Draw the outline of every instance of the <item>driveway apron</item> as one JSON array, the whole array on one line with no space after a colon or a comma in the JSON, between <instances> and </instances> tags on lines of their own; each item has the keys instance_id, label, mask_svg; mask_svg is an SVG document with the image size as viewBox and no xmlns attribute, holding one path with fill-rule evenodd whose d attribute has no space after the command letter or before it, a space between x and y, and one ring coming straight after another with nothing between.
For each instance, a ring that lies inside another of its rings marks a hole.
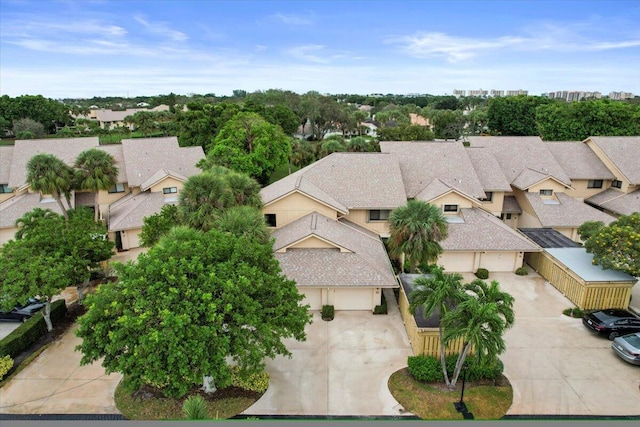
<instances>
[{"instance_id":1,"label":"driveway apron","mask_svg":"<svg viewBox=\"0 0 640 427\"><path fill-rule=\"evenodd\" d=\"M413 354L397 306L391 300L388 315L374 315L370 312L358 311L337 311L333 321L323 321L318 312L313 312L313 323L307 326L307 342L297 342L289 339L286 344L292 353L292 358L279 357L266 363L271 385L263 397L243 413L247 415L392 416L407 415L388 391L387 382L392 373L406 366L407 357Z\"/></svg>"}]
</instances>

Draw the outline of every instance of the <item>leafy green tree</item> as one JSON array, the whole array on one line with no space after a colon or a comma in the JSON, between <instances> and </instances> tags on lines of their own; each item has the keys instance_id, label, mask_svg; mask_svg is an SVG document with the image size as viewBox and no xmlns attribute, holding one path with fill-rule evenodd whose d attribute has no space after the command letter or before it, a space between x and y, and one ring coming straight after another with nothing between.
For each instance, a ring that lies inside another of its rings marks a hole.
<instances>
[{"instance_id":1,"label":"leafy green tree","mask_svg":"<svg viewBox=\"0 0 640 427\"><path fill-rule=\"evenodd\" d=\"M401 126L388 127L384 127L377 130L377 135L380 141L430 141L434 140L435 136L433 132L428 127L419 125L399 125Z\"/></svg>"},{"instance_id":2,"label":"leafy green tree","mask_svg":"<svg viewBox=\"0 0 640 427\"><path fill-rule=\"evenodd\" d=\"M51 154L42 153L34 156L27 162L27 180L32 190L39 191L45 194L51 194L58 204L66 220L68 218L67 210L62 202L62 195L66 198L68 206L70 203L70 198L74 183L74 173L72 168L55 156Z\"/></svg>"},{"instance_id":3,"label":"leafy green tree","mask_svg":"<svg viewBox=\"0 0 640 427\"><path fill-rule=\"evenodd\" d=\"M438 243L447 237L447 223L439 208L426 202L414 199L408 201L406 205L393 210L390 215L390 235L388 244L391 256L402 257L406 256L410 266L410 272L415 272L416 265L436 261L443 248Z\"/></svg>"},{"instance_id":4,"label":"leafy green tree","mask_svg":"<svg viewBox=\"0 0 640 427\"><path fill-rule=\"evenodd\" d=\"M445 139L445 140L452 139L456 140L460 138L465 124L465 120L461 110L438 110L431 119L433 124L435 137Z\"/></svg>"},{"instance_id":5,"label":"leafy green tree","mask_svg":"<svg viewBox=\"0 0 640 427\"><path fill-rule=\"evenodd\" d=\"M208 168L201 174L189 177L179 195L179 205L178 209L181 223L197 229L206 231L212 228L217 218L223 210L234 206L245 205L261 208L262 204L259 194L260 186L256 181L246 175L218 166Z\"/></svg>"},{"instance_id":6,"label":"leafy green tree","mask_svg":"<svg viewBox=\"0 0 640 427\"><path fill-rule=\"evenodd\" d=\"M303 139L294 138L291 142L291 153L289 158L289 162L293 165L299 168L306 166L312 163L316 160L311 142Z\"/></svg>"},{"instance_id":7,"label":"leafy green tree","mask_svg":"<svg viewBox=\"0 0 640 427\"><path fill-rule=\"evenodd\" d=\"M234 116L241 111L239 106L228 102L224 102L214 105L197 102L188 103L188 111L176 111L176 117L175 119L178 139L181 146L202 146L204 151L210 146L213 140L218 134L221 128Z\"/></svg>"},{"instance_id":8,"label":"leafy green tree","mask_svg":"<svg viewBox=\"0 0 640 427\"><path fill-rule=\"evenodd\" d=\"M359 137L354 137L350 139L347 143L347 151L352 152L369 152L374 151L372 145L368 140L363 137L357 136Z\"/></svg>"},{"instance_id":9,"label":"leafy green tree","mask_svg":"<svg viewBox=\"0 0 640 427\"><path fill-rule=\"evenodd\" d=\"M230 233L238 237L254 237L260 241L266 243L271 239L271 235L266 225L264 217L260 209L254 206L241 205L227 208L215 219L213 227L217 230L223 232Z\"/></svg>"},{"instance_id":10,"label":"leafy green tree","mask_svg":"<svg viewBox=\"0 0 640 427\"><path fill-rule=\"evenodd\" d=\"M12 98L7 95L3 95L0 99L0 116L10 123L14 123L20 119L29 118L39 123L43 124L47 133L53 133L57 125L71 124L71 117L69 113L69 108L62 103L51 99L45 98L41 95L25 95Z\"/></svg>"},{"instance_id":11,"label":"leafy green tree","mask_svg":"<svg viewBox=\"0 0 640 427\"><path fill-rule=\"evenodd\" d=\"M536 119L537 127L541 137L546 140L583 140L590 136L631 136L640 134L640 106L622 102L605 100L586 100L572 103L558 102L540 105L536 110Z\"/></svg>"},{"instance_id":12,"label":"leafy green tree","mask_svg":"<svg viewBox=\"0 0 640 427\"><path fill-rule=\"evenodd\" d=\"M79 299L82 300L83 285L87 283L92 271L98 268L100 262L112 257L113 243L108 240L105 226L94 221L90 210L80 209L69 211L69 221L65 220L62 216L47 210L36 209L20 218L16 224L19 228L15 240L7 241L0 252L0 283L5 301L4 309L10 307L25 297L39 295L47 301L43 314L49 330L53 329L50 318L50 299L68 286L78 286Z\"/></svg>"},{"instance_id":13,"label":"leafy green tree","mask_svg":"<svg viewBox=\"0 0 640 427\"><path fill-rule=\"evenodd\" d=\"M487 123L492 134L508 136L525 136L538 135L538 129L536 119L536 110L538 106L555 102L544 97L519 95L521 96L499 97L492 98L488 101L487 118Z\"/></svg>"},{"instance_id":14,"label":"leafy green tree","mask_svg":"<svg viewBox=\"0 0 640 427\"><path fill-rule=\"evenodd\" d=\"M158 387L169 397L181 397L208 376L217 387L223 388L231 384L232 370L226 360L230 357L244 372L260 372L264 367L264 359L291 354L282 340L291 337L297 340L307 339L303 328L311 321L307 306L299 305L302 299L293 282L285 278L273 254L272 246L250 236L239 236L214 230L204 232L180 227L173 230L145 254L140 255L136 263L117 265L118 282L101 286L96 293L88 296L89 311L78 320L79 326L77 334L83 341L77 348L83 353L81 364L88 364L101 359L107 373L120 372L128 379L127 386L131 392L146 384Z\"/></svg>"},{"instance_id":15,"label":"leafy green tree","mask_svg":"<svg viewBox=\"0 0 640 427\"><path fill-rule=\"evenodd\" d=\"M27 139L42 138L45 133L45 129L43 124L29 118L23 118L15 121L13 125L13 131L17 139Z\"/></svg>"},{"instance_id":16,"label":"leafy green tree","mask_svg":"<svg viewBox=\"0 0 640 427\"><path fill-rule=\"evenodd\" d=\"M593 263L601 266L606 269L612 269L625 272L635 277L640 277L640 212L634 212L633 214L620 217L608 225L601 228L589 237L584 244L588 253L593 253Z\"/></svg>"},{"instance_id":17,"label":"leafy green tree","mask_svg":"<svg viewBox=\"0 0 640 427\"><path fill-rule=\"evenodd\" d=\"M75 160L75 189L94 191L94 220L98 222L99 216L99 191L111 189L117 182L118 178L118 169L115 164L115 159L108 152L94 148L82 151Z\"/></svg>"},{"instance_id":18,"label":"leafy green tree","mask_svg":"<svg viewBox=\"0 0 640 427\"><path fill-rule=\"evenodd\" d=\"M513 310L514 298L509 294L500 290L498 282L493 281L488 285L483 281L478 279L464 286L463 298L454 309L446 312L441 321L444 332L444 339L445 345L454 340L463 339L463 348L458 358L450 384L450 388L454 388L469 351L472 347L477 361L496 359L506 348L503 337L505 331L512 326L515 320Z\"/></svg>"},{"instance_id":19,"label":"leafy green tree","mask_svg":"<svg viewBox=\"0 0 640 427\"><path fill-rule=\"evenodd\" d=\"M587 221L581 225L578 229L578 234L583 242L587 240L592 236L598 233L605 225L602 221Z\"/></svg>"},{"instance_id":20,"label":"leafy green tree","mask_svg":"<svg viewBox=\"0 0 640 427\"><path fill-rule=\"evenodd\" d=\"M439 319L439 327L440 357L446 386L450 386L450 382L447 369L442 321L445 314L450 310L455 308L464 297L463 292L462 275L458 273L444 273L443 267L437 267L431 271L430 277L425 276L417 278L414 282L414 286L413 290L409 296L410 304L410 311L413 313L417 309L422 309L424 318L427 319L435 313L438 313Z\"/></svg>"},{"instance_id":21,"label":"leafy green tree","mask_svg":"<svg viewBox=\"0 0 640 427\"><path fill-rule=\"evenodd\" d=\"M262 183L266 183L269 177L277 167L287 162L291 150L290 139L279 126L272 125L256 113L239 113L226 123L207 150L207 160L212 163L227 167L236 171L248 174Z\"/></svg>"},{"instance_id":22,"label":"leafy green tree","mask_svg":"<svg viewBox=\"0 0 640 427\"><path fill-rule=\"evenodd\" d=\"M156 244L162 236L166 235L173 227L180 225L180 221L178 207L172 204L164 204L160 212L144 218L142 230L140 234L140 242L142 247L150 247Z\"/></svg>"},{"instance_id":23,"label":"leafy green tree","mask_svg":"<svg viewBox=\"0 0 640 427\"><path fill-rule=\"evenodd\" d=\"M320 157L325 157L330 154L336 152L342 152L346 151L346 147L344 143L338 139L332 139L326 139L322 142L320 150Z\"/></svg>"}]
</instances>

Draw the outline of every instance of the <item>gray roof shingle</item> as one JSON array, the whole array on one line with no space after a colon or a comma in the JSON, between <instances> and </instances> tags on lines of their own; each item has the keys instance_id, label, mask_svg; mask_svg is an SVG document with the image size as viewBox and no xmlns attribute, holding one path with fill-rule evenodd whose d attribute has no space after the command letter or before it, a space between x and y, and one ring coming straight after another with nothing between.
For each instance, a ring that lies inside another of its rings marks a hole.
<instances>
[{"instance_id":1,"label":"gray roof shingle","mask_svg":"<svg viewBox=\"0 0 640 427\"><path fill-rule=\"evenodd\" d=\"M167 169L179 175L189 177L202 172L194 165L205 156L202 147L179 147L177 137L166 137L164 138L122 139L122 147L129 187L137 187L153 176L159 169Z\"/></svg>"},{"instance_id":2,"label":"gray roof shingle","mask_svg":"<svg viewBox=\"0 0 640 427\"><path fill-rule=\"evenodd\" d=\"M521 214L522 210L517 200L514 196L505 196L504 199L502 212L507 213L514 213Z\"/></svg>"},{"instance_id":3,"label":"gray roof shingle","mask_svg":"<svg viewBox=\"0 0 640 427\"><path fill-rule=\"evenodd\" d=\"M610 188L585 200L585 202L598 206L620 215L630 215L636 212L640 212L640 189L629 193L624 193L614 189Z\"/></svg>"},{"instance_id":4,"label":"gray roof shingle","mask_svg":"<svg viewBox=\"0 0 640 427\"><path fill-rule=\"evenodd\" d=\"M110 232L131 229L141 228L145 217L158 213L165 204L165 199L162 193L158 192L143 192L134 195L130 194L117 201L110 206L109 213L108 228Z\"/></svg>"},{"instance_id":5,"label":"gray roof shingle","mask_svg":"<svg viewBox=\"0 0 640 427\"><path fill-rule=\"evenodd\" d=\"M513 185L515 180L527 169L542 175L550 176L569 187L571 183L570 178L553 156L547 146L539 136L513 137L473 136L468 138L472 147L484 147L491 151L501 168L507 180ZM536 178L529 171L526 175L521 176L518 184L521 189Z\"/></svg>"},{"instance_id":6,"label":"gray roof shingle","mask_svg":"<svg viewBox=\"0 0 640 427\"><path fill-rule=\"evenodd\" d=\"M545 142L552 154L571 179L615 179L613 174L590 148L585 143L570 141L568 142Z\"/></svg>"},{"instance_id":7,"label":"gray roof shingle","mask_svg":"<svg viewBox=\"0 0 640 427\"><path fill-rule=\"evenodd\" d=\"M53 199L43 199L42 201L39 193L25 193L14 197L0 203L0 228L11 228L15 226L16 221L26 213L31 211L36 208L49 209L55 213L62 214L57 202ZM66 201L63 200L63 203L66 207Z\"/></svg>"},{"instance_id":8,"label":"gray roof shingle","mask_svg":"<svg viewBox=\"0 0 640 427\"><path fill-rule=\"evenodd\" d=\"M626 177L633 185L640 185L640 136L633 136L625 137L621 136L611 137L600 136L587 138L595 143Z\"/></svg>"},{"instance_id":9,"label":"gray roof shingle","mask_svg":"<svg viewBox=\"0 0 640 427\"><path fill-rule=\"evenodd\" d=\"M535 214L543 227L578 227L587 221L601 221L607 224L615 220L615 218L563 193L555 193L555 199L549 199L541 197L538 193L532 193L526 192L525 195Z\"/></svg>"},{"instance_id":10,"label":"gray roof shingle","mask_svg":"<svg viewBox=\"0 0 640 427\"><path fill-rule=\"evenodd\" d=\"M448 223L448 237L440 244L445 251L515 251L524 252L539 251L540 248L517 231L508 226L497 217L478 208L461 209L461 216L464 221L463 223Z\"/></svg>"},{"instance_id":11,"label":"gray roof shingle","mask_svg":"<svg viewBox=\"0 0 640 427\"><path fill-rule=\"evenodd\" d=\"M381 240L370 232L362 232L359 227L353 227L348 221L342 222L331 219L317 213L311 213L273 232L275 252L311 236L315 236L336 245L336 249L328 248L291 248L275 254L285 275L294 280L301 286L320 286L324 287L341 286L362 286L393 287L397 286L388 257ZM350 252L341 252L339 248L345 248Z\"/></svg>"},{"instance_id":12,"label":"gray roof shingle","mask_svg":"<svg viewBox=\"0 0 640 427\"><path fill-rule=\"evenodd\" d=\"M479 147L470 147L466 150L472 163L475 171L485 191L511 191L510 183L506 178L496 159L492 154L490 150Z\"/></svg>"},{"instance_id":13,"label":"gray roof shingle","mask_svg":"<svg viewBox=\"0 0 640 427\"><path fill-rule=\"evenodd\" d=\"M428 197L433 194L439 195L437 191L425 190L428 186L432 185L434 181L438 180L445 185L475 199L485 197L483 186L463 145L458 142L443 143L429 142L381 141L380 146L382 152L394 154L399 160L407 198L417 198L420 193L425 192L419 197L423 200L429 201Z\"/></svg>"},{"instance_id":14,"label":"gray roof shingle","mask_svg":"<svg viewBox=\"0 0 640 427\"><path fill-rule=\"evenodd\" d=\"M334 153L262 189L260 193L263 203L267 204L291 192L297 190L307 194L341 211L346 213L348 209L392 209L405 204L406 199L398 162L393 156L381 153Z\"/></svg>"},{"instance_id":15,"label":"gray roof shingle","mask_svg":"<svg viewBox=\"0 0 640 427\"><path fill-rule=\"evenodd\" d=\"M13 156L14 146L0 146L0 184L9 184L10 172L11 164Z\"/></svg>"}]
</instances>

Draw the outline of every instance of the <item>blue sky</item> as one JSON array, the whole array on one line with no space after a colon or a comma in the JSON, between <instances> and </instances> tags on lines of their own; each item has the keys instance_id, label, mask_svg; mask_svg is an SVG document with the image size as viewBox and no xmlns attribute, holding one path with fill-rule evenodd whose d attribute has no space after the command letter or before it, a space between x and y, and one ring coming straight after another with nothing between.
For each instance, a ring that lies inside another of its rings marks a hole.
<instances>
[{"instance_id":1,"label":"blue sky","mask_svg":"<svg viewBox=\"0 0 640 427\"><path fill-rule=\"evenodd\" d=\"M640 94L640 1L295 1L144 1L76 0L58 1L0 0L0 95L41 94L50 98L153 95L169 93L230 95L234 89L252 91L272 89L291 90L300 94L314 89L322 93L411 93L450 94L455 89L526 89L531 95L555 90L624 91Z\"/></svg>"}]
</instances>

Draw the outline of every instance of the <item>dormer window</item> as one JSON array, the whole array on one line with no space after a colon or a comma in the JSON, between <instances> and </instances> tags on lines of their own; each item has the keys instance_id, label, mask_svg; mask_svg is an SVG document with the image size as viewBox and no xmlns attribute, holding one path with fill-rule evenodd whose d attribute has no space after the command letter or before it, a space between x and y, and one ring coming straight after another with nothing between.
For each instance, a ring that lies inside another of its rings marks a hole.
<instances>
[{"instance_id":1,"label":"dormer window","mask_svg":"<svg viewBox=\"0 0 640 427\"><path fill-rule=\"evenodd\" d=\"M443 212L448 213L457 213L459 210L459 205L455 204L447 204L443 205Z\"/></svg>"},{"instance_id":2,"label":"dormer window","mask_svg":"<svg viewBox=\"0 0 640 427\"><path fill-rule=\"evenodd\" d=\"M391 210L369 210L369 221L387 221L389 218Z\"/></svg>"},{"instance_id":3,"label":"dormer window","mask_svg":"<svg viewBox=\"0 0 640 427\"><path fill-rule=\"evenodd\" d=\"M611 186L612 187L616 188L621 189L622 185L622 181L616 179L612 181Z\"/></svg>"},{"instance_id":4,"label":"dormer window","mask_svg":"<svg viewBox=\"0 0 640 427\"><path fill-rule=\"evenodd\" d=\"M177 187L165 187L167 188L163 188L163 194L173 194L177 193Z\"/></svg>"},{"instance_id":5,"label":"dormer window","mask_svg":"<svg viewBox=\"0 0 640 427\"><path fill-rule=\"evenodd\" d=\"M540 195L543 196L552 196L553 194L553 190L551 189L541 189L539 192Z\"/></svg>"},{"instance_id":6,"label":"dormer window","mask_svg":"<svg viewBox=\"0 0 640 427\"><path fill-rule=\"evenodd\" d=\"M266 223L268 227L276 227L277 225L277 223L276 214L264 214L264 218Z\"/></svg>"}]
</instances>

